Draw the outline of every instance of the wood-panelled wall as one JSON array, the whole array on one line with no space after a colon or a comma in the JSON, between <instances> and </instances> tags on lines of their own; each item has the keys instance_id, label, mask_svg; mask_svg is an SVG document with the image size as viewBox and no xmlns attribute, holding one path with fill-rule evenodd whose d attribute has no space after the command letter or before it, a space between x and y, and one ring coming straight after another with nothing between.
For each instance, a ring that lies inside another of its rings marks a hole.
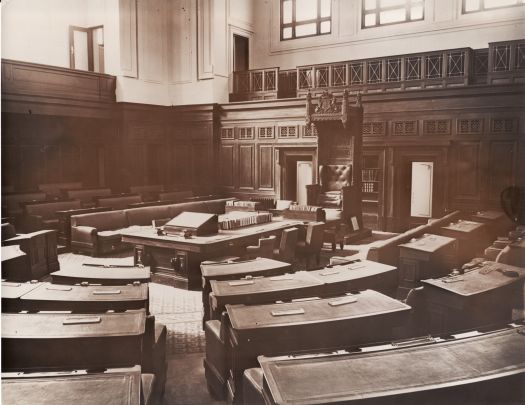
<instances>
[{"instance_id":1,"label":"wood-panelled wall","mask_svg":"<svg viewBox=\"0 0 525 405\"><path fill-rule=\"evenodd\" d=\"M216 191L243 198L259 195L282 198L287 156L306 156L317 166L317 141L315 131L305 127L305 99L270 100L257 102L166 107L114 102L115 77L11 61L2 61L2 183L20 190L30 189L43 182L81 181L87 186L106 185L122 191L134 184L172 184L180 188L192 188L202 192ZM525 104L523 97L525 86L514 84L367 94L362 97L364 111L363 148L366 153L380 155L381 184L378 209L380 229L398 231L425 219L409 218L410 192L410 162L422 160L435 162L433 215L437 216L454 209L474 210L497 207L501 190L509 185L524 185L525 161Z\"/></svg>"},{"instance_id":2,"label":"wood-panelled wall","mask_svg":"<svg viewBox=\"0 0 525 405\"><path fill-rule=\"evenodd\" d=\"M306 127L304 117L305 113L304 100L284 101L275 100L270 103L266 102L259 104L235 104L221 105L221 127L219 133L219 144L217 153L219 165L217 186L221 191L240 198L248 198L254 195L262 195L279 199L281 183L285 168L280 161L280 157L286 150L301 150L310 151L316 148L316 139Z\"/></svg>"},{"instance_id":3,"label":"wood-panelled wall","mask_svg":"<svg viewBox=\"0 0 525 405\"><path fill-rule=\"evenodd\" d=\"M386 94L363 94L364 117L363 134L363 149L367 154L378 155L380 163L379 228L384 230L399 231L426 221L426 218L410 218L410 195L411 161L434 161L433 216L440 216L453 209L475 210L499 207L499 195L506 186L524 184L525 163L524 140L525 105L523 101L524 85L476 86L459 89L422 90L417 92L401 92ZM219 154L220 158L220 184L222 189L239 196L258 194L272 194L281 199L280 186L282 168L279 161L279 152L282 148L299 150L308 146L316 148L316 137L304 127L305 100L275 100L256 103L251 102L222 105ZM273 136L266 138L264 127L273 128ZM297 129L290 138L285 127L289 126ZM253 128L253 134L246 135L245 127Z\"/></svg>"},{"instance_id":4,"label":"wood-panelled wall","mask_svg":"<svg viewBox=\"0 0 525 405\"><path fill-rule=\"evenodd\" d=\"M118 106L120 125L122 131L120 143L122 162L119 175L123 188L135 184L169 184L181 189L194 189L200 192L212 192L215 181L214 162L215 128L214 119L216 112L216 105L202 105L190 107L165 107L122 103Z\"/></svg>"},{"instance_id":5,"label":"wood-panelled wall","mask_svg":"<svg viewBox=\"0 0 525 405\"><path fill-rule=\"evenodd\" d=\"M199 192L211 192L215 181L215 161L216 105L206 105L179 107L165 107L115 102L115 77L92 73L6 60L2 62L3 83L2 94L2 184L20 191L35 189L39 183L81 181L86 186L110 186L115 191L126 191L130 185L155 184L167 184L186 189L192 188Z\"/></svg>"}]
</instances>

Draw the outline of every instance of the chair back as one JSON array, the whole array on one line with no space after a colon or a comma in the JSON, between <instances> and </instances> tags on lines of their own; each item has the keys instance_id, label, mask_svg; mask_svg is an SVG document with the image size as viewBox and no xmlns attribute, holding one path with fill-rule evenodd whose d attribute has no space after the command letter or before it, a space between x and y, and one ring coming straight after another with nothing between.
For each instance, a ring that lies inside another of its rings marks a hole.
<instances>
[{"instance_id":1,"label":"chair back","mask_svg":"<svg viewBox=\"0 0 525 405\"><path fill-rule=\"evenodd\" d=\"M293 263L295 256L295 251L299 232L298 228L291 228L283 230L281 238L279 250L279 258L286 262Z\"/></svg>"},{"instance_id":2,"label":"chair back","mask_svg":"<svg viewBox=\"0 0 525 405\"><path fill-rule=\"evenodd\" d=\"M259 251L257 255L258 257L273 258L273 253L275 245L276 239L275 235L270 235L272 236L261 238L259 240Z\"/></svg>"},{"instance_id":3,"label":"chair back","mask_svg":"<svg viewBox=\"0 0 525 405\"><path fill-rule=\"evenodd\" d=\"M310 222L307 228L306 239L306 243L309 247L309 251L317 252L321 250L323 245L324 234L325 224L324 222Z\"/></svg>"},{"instance_id":4,"label":"chair back","mask_svg":"<svg viewBox=\"0 0 525 405\"><path fill-rule=\"evenodd\" d=\"M275 242L277 238L273 235L268 237L260 238L257 246L248 246L246 249L248 256L254 258L256 257L273 258Z\"/></svg>"}]
</instances>

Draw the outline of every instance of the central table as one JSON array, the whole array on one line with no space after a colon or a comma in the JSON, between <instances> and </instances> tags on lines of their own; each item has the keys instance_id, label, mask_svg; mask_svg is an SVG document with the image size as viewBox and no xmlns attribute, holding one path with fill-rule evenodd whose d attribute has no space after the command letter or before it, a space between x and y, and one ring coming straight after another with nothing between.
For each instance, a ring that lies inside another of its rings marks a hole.
<instances>
[{"instance_id":1,"label":"central table","mask_svg":"<svg viewBox=\"0 0 525 405\"><path fill-rule=\"evenodd\" d=\"M152 272L159 273L173 278L177 286L190 289L199 289L201 280L200 263L205 260L227 255L234 255L243 251L246 246L258 243L259 238L274 235L280 235L282 230L301 225L302 221L292 220L279 220L268 223L244 227L232 230L220 230L217 234L205 236L195 236L188 238L176 235L158 235L154 228L131 230L122 232L122 242L131 244L135 246L135 263L149 265Z\"/></svg>"}]
</instances>

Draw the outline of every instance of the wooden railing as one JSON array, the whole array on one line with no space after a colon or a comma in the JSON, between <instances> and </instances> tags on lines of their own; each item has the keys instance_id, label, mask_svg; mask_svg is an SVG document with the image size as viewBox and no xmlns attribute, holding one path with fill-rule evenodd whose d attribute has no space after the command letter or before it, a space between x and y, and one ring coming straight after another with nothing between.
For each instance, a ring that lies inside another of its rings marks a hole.
<instances>
[{"instance_id":1,"label":"wooden railing","mask_svg":"<svg viewBox=\"0 0 525 405\"><path fill-rule=\"evenodd\" d=\"M468 84L470 75L470 62L473 52L470 48L464 48L437 52L423 53L353 61L321 65L302 66L297 68L297 87L298 95L311 89L324 89L342 87L346 87L352 90L367 91L403 90L409 88L422 88L431 86L464 85Z\"/></svg>"},{"instance_id":2,"label":"wooden railing","mask_svg":"<svg viewBox=\"0 0 525 405\"><path fill-rule=\"evenodd\" d=\"M268 68L266 69L260 69L237 72L233 72L233 93L241 99L243 100L260 99L268 99L277 98L277 95L279 83L279 68Z\"/></svg>"},{"instance_id":3,"label":"wooden railing","mask_svg":"<svg viewBox=\"0 0 525 405\"><path fill-rule=\"evenodd\" d=\"M35 96L61 98L78 101L95 102L115 102L116 77L104 74L64 68L18 61L2 59L2 97L7 98L13 95L22 96Z\"/></svg>"},{"instance_id":4,"label":"wooden railing","mask_svg":"<svg viewBox=\"0 0 525 405\"><path fill-rule=\"evenodd\" d=\"M345 88L351 91L369 92L464 86L476 84L496 84L525 82L525 40L490 43L489 48L474 50L470 48L463 48L340 62L335 63L300 66L295 69L281 71L277 68L252 70L234 73L234 94L243 100L256 99L258 94L272 91L272 97L258 96L258 99L267 98L304 97L308 91L316 93L326 90L338 92ZM268 82L263 80L270 71L277 80Z\"/></svg>"}]
</instances>

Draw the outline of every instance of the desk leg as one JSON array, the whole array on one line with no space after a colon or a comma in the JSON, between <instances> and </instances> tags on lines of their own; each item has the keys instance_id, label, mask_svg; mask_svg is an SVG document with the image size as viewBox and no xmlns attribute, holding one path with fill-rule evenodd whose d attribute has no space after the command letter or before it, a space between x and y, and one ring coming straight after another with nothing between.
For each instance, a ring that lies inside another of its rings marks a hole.
<instances>
[{"instance_id":1,"label":"desk leg","mask_svg":"<svg viewBox=\"0 0 525 405\"><path fill-rule=\"evenodd\" d=\"M145 246L141 245L136 245L134 249L134 265L139 267L148 265L149 263L147 252Z\"/></svg>"}]
</instances>

